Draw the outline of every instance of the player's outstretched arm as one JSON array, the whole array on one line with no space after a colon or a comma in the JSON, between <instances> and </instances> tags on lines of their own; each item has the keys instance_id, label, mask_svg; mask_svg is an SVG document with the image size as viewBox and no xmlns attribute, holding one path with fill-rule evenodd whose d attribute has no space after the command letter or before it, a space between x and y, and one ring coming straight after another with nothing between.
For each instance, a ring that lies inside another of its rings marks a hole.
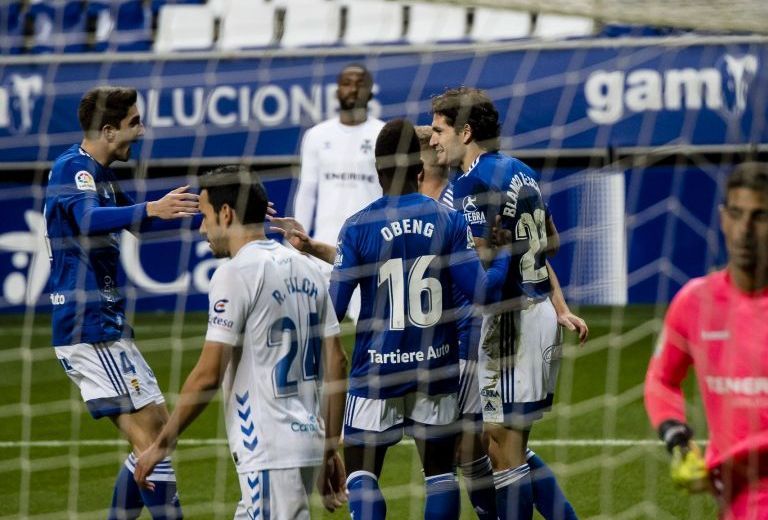
<instances>
[{"instance_id":1,"label":"player's outstretched arm","mask_svg":"<svg viewBox=\"0 0 768 520\"><path fill-rule=\"evenodd\" d=\"M346 481L346 472L338 450L342 430L347 382L348 361L338 336L332 336L324 339L323 366L324 378L323 401L323 415L326 431L326 441L323 461L317 481L317 487L320 494L325 508L332 512L347 502Z\"/></svg>"},{"instance_id":2,"label":"player's outstretched arm","mask_svg":"<svg viewBox=\"0 0 768 520\"><path fill-rule=\"evenodd\" d=\"M171 191L164 196L159 200L148 202L146 209L148 217L156 217L165 220L175 219L193 216L199 213L198 194L189 192L190 185L185 185Z\"/></svg>"},{"instance_id":3,"label":"player's outstretched arm","mask_svg":"<svg viewBox=\"0 0 768 520\"><path fill-rule=\"evenodd\" d=\"M142 230L148 230L152 228L153 217L158 217L162 219L175 219L195 215L199 212L198 207L198 195L193 193L185 193L189 186L184 186L174 190L158 201L138 204L133 203L132 199L120 191L115 194L120 193L119 201L121 205L114 207L100 207L97 197L82 197L75 201L71 208L72 214L82 235L92 236L115 232L140 226Z\"/></svg>"},{"instance_id":4,"label":"player's outstretched arm","mask_svg":"<svg viewBox=\"0 0 768 520\"><path fill-rule=\"evenodd\" d=\"M157 438L149 448L139 455L134 474L135 481L142 487L153 490L155 485L146 479L152 472L156 464L171 453L175 448L179 436L197 417L214 397L221 383L222 374L228 358L231 354L232 347L221 343L206 341L197 363L187 378L183 386L176 406L170 418Z\"/></svg>"},{"instance_id":5,"label":"player's outstretched arm","mask_svg":"<svg viewBox=\"0 0 768 520\"><path fill-rule=\"evenodd\" d=\"M584 320L571 312L564 297L557 275L547 259L546 265L549 275L551 287L551 293L550 298L556 311L558 323L571 331L577 332L581 346L587 340L589 332L588 326Z\"/></svg>"},{"instance_id":6,"label":"player's outstretched arm","mask_svg":"<svg viewBox=\"0 0 768 520\"><path fill-rule=\"evenodd\" d=\"M275 231L279 233L297 250L315 257L330 264L334 262L336 252L334 246L310 238L299 221L290 217L278 217L267 215L267 219L271 222L270 231Z\"/></svg>"}]
</instances>

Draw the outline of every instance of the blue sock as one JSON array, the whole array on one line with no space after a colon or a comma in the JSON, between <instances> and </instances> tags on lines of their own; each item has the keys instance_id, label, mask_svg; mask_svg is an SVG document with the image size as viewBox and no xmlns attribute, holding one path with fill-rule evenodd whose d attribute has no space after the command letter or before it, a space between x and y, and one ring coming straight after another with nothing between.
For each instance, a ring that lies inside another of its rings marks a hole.
<instances>
[{"instance_id":1,"label":"blue sock","mask_svg":"<svg viewBox=\"0 0 768 520\"><path fill-rule=\"evenodd\" d=\"M475 512L480 520L496 520L497 516L495 487L494 486L492 465L488 455L469 463L461 464L462 476L472 505Z\"/></svg>"},{"instance_id":2,"label":"blue sock","mask_svg":"<svg viewBox=\"0 0 768 520\"><path fill-rule=\"evenodd\" d=\"M424 515L425 519L429 520L433 519L458 520L461 511L459 486L456 477L452 472L428 477L425 477L426 491L426 499Z\"/></svg>"},{"instance_id":3,"label":"blue sock","mask_svg":"<svg viewBox=\"0 0 768 520\"><path fill-rule=\"evenodd\" d=\"M349 495L349 507L352 519L379 520L384 520L386 516L386 503L379 487L378 480L374 474L366 471L355 471L348 476L347 481L347 488Z\"/></svg>"},{"instance_id":4,"label":"blue sock","mask_svg":"<svg viewBox=\"0 0 768 520\"><path fill-rule=\"evenodd\" d=\"M565 496L558 483L554 474L545 462L532 450L528 450L526 455L528 464L531 469L531 477L535 507L546 520L577 520L578 518L572 506Z\"/></svg>"},{"instance_id":5,"label":"blue sock","mask_svg":"<svg viewBox=\"0 0 768 520\"><path fill-rule=\"evenodd\" d=\"M153 472L146 478L155 485L154 491L140 488L141 497L144 503L154 520L175 520L182 519L183 515L177 493L175 473L171 464L170 457L166 457L156 465ZM132 471L135 466L136 459L134 455L130 454L127 463Z\"/></svg>"},{"instance_id":6,"label":"blue sock","mask_svg":"<svg viewBox=\"0 0 768 520\"><path fill-rule=\"evenodd\" d=\"M112 501L108 516L108 520L133 520L139 517L143 507L143 503L138 485L134 482L133 472L128 466L128 459L122 466L114 485L114 489Z\"/></svg>"},{"instance_id":7,"label":"blue sock","mask_svg":"<svg viewBox=\"0 0 768 520\"><path fill-rule=\"evenodd\" d=\"M530 520L533 515L533 503L532 488L530 476L530 468L526 462L518 467L504 470L494 473L498 515L500 520Z\"/></svg>"}]
</instances>

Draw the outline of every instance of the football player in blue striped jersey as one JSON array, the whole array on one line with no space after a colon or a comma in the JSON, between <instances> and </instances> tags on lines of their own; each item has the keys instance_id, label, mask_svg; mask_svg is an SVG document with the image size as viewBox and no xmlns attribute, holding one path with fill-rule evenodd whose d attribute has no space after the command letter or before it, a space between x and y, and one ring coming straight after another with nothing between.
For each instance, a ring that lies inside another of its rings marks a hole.
<instances>
[{"instance_id":1,"label":"football player in blue striped jersey","mask_svg":"<svg viewBox=\"0 0 768 520\"><path fill-rule=\"evenodd\" d=\"M121 190L109 166L115 161L126 161L130 158L132 144L142 136L144 129L136 104L137 92L131 88L99 87L86 93L79 104L78 115L84 134L82 142L71 147L55 160L50 173L44 210L51 261L50 293L53 306L52 325L55 353L66 373L79 388L93 418L109 417L134 447L117 476L109 518L137 518L145 505L155 519L181 518L174 473L169 457L160 462L150 478L156 485L154 491L139 490L133 476L137 454L147 448L168 419L168 413L155 377L133 341L133 332L125 317L125 300L120 291L118 269L120 251L118 233L124 230L138 232L167 227L162 223L192 216L198 212L197 194L188 193L188 186L177 188L158 200L137 204Z\"/></svg>"},{"instance_id":2,"label":"football player in blue striped jersey","mask_svg":"<svg viewBox=\"0 0 768 520\"><path fill-rule=\"evenodd\" d=\"M574 518L575 514L546 467L542 465L532 480L530 467L541 459L528 459L527 444L532 423L551 407L562 348L558 323L577 331L583 340L587 333L586 324L570 312L561 294L553 293L551 269L547 263L549 212L542 199L537 173L520 161L499 152L500 127L497 110L486 94L476 89L462 87L447 91L433 99L432 146L437 154L438 164L462 169L454 184L454 206L465 216L482 257L488 246L491 223L500 217L502 225L513 234L512 261L502 290L505 304L493 314L484 316L478 358L481 404L495 472L498 512L501 518L531 518L534 504L548 518Z\"/></svg>"},{"instance_id":3,"label":"football player in blue striped jersey","mask_svg":"<svg viewBox=\"0 0 768 520\"><path fill-rule=\"evenodd\" d=\"M352 360L344 424L345 458L350 507L354 518L384 518L387 509L377 482L388 447L398 442L406 430L415 438L424 469L426 488L425 518L459 518L459 488L452 472L453 458L444 455L454 451L458 413L458 369L457 306L452 289L454 284L469 301L483 303L498 301L501 282L508 268L508 251L502 250L492 261L487 276L479 261L466 223L460 214L419 193L417 177L422 168L414 127L403 119L388 122L378 136L375 149L377 169L384 196L349 218L339 235L330 292L338 317L343 317L353 290L360 285L362 303Z\"/></svg>"}]
</instances>

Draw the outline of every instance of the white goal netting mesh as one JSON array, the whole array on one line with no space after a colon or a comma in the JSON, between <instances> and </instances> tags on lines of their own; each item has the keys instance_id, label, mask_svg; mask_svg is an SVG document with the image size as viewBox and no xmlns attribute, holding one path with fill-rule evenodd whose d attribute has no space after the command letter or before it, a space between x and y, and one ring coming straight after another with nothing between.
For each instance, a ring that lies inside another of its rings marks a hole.
<instances>
[{"instance_id":1,"label":"white goal netting mesh","mask_svg":"<svg viewBox=\"0 0 768 520\"><path fill-rule=\"evenodd\" d=\"M299 170L299 139L306 129L336 113L335 77L347 62L364 63L377 84L370 112L384 120L402 116L429 125L430 98L448 87L467 85L486 89L502 114L502 150L530 163L541 175L541 186L560 233L561 249L552 262L574 311L586 317L593 336L583 349L568 335L554 409L532 431L530 446L549 463L578 514L584 518L715 518L714 500L678 494L668 479L667 457L648 424L642 404L643 377L667 302L683 283L723 263L717 209L725 176L740 159L765 157L768 42L760 36L690 36L637 40L527 40L481 44L248 51L235 54L205 53L182 55L127 54L39 57L0 57L0 164L9 181L0 183L3 222L0 232L0 416L0 518L104 518L114 479L129 449L108 420L93 421L50 348L50 300L42 214L46 168L62 149L80 140L74 113L80 94L98 83L119 83L137 88L147 132L134 163L118 171L128 192L145 201L181 184L194 183L196 174L216 165L242 162L259 170L279 213L289 214ZM120 238L129 320L136 328L138 345L156 373L171 408L202 346L206 325L206 285L217 263L194 228L175 234L134 238L126 232ZM537 2L492 0L459 4L591 17L599 20L743 32L764 33L768 16L764 2L559 1ZM184 435L174 456L182 505L188 518L230 518L240 494L226 439L218 398ZM423 517L424 491L419 459L412 441L390 449L381 482L392 519ZM702 439L707 434L696 398L692 398L692 423ZM462 491L462 517L473 517ZM315 498L313 514L324 515ZM347 510L327 517L346 518Z\"/></svg>"}]
</instances>

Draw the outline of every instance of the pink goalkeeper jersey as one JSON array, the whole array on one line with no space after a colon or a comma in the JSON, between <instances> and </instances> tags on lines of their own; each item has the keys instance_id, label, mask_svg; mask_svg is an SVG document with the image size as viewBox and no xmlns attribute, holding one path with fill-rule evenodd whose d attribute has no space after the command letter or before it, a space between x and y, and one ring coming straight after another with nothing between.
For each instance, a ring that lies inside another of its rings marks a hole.
<instances>
[{"instance_id":1,"label":"pink goalkeeper jersey","mask_svg":"<svg viewBox=\"0 0 768 520\"><path fill-rule=\"evenodd\" d=\"M733 285L727 271L718 271L707 276L690 280L674 298L666 315L664 329L648 369L645 384L645 405L654 428L669 418L685 422L685 404L680 385L692 363L705 407L709 436L706 458L707 467L713 468L730 459L740 460L751 452L768 452L768 289L748 295Z\"/></svg>"}]
</instances>

